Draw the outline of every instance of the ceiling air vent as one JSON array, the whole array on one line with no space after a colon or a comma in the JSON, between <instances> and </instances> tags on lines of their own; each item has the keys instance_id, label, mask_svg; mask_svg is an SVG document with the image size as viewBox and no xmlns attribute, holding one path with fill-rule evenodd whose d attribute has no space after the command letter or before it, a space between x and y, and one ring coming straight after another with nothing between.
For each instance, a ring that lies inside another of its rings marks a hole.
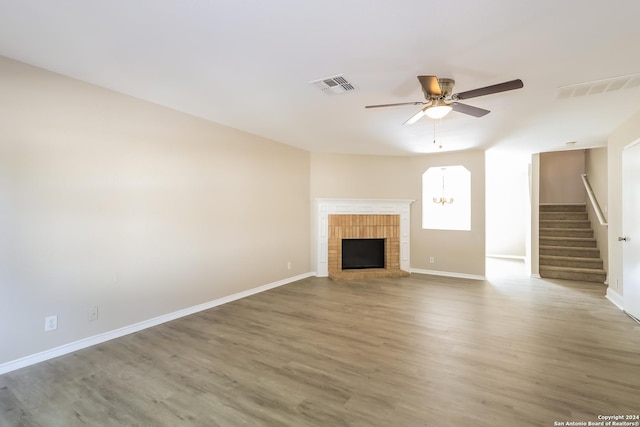
<instances>
[{"instance_id":1,"label":"ceiling air vent","mask_svg":"<svg viewBox=\"0 0 640 427\"><path fill-rule=\"evenodd\" d=\"M590 82L566 86L558 88L556 96L557 99L564 99L584 96L626 89L631 89L640 86L640 73L631 75L612 78Z\"/></svg>"},{"instance_id":2,"label":"ceiling air vent","mask_svg":"<svg viewBox=\"0 0 640 427\"><path fill-rule=\"evenodd\" d=\"M349 82L343 75L338 75L309 82L318 88L323 92L329 95L342 94L347 92L356 90L356 87Z\"/></svg>"}]
</instances>

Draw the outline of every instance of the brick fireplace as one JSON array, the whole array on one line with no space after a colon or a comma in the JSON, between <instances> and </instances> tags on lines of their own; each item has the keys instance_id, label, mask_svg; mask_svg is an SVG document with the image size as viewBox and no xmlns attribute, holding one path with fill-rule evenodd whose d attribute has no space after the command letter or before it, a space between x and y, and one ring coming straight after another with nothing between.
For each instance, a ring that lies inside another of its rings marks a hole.
<instances>
[{"instance_id":1,"label":"brick fireplace","mask_svg":"<svg viewBox=\"0 0 640 427\"><path fill-rule=\"evenodd\" d=\"M412 200L327 199L316 199L318 231L317 240L317 276L327 276L339 280L408 276L410 268L409 261L409 207ZM380 268L353 270L342 270L342 239L369 239L380 238L385 240L385 268Z\"/></svg>"}]
</instances>

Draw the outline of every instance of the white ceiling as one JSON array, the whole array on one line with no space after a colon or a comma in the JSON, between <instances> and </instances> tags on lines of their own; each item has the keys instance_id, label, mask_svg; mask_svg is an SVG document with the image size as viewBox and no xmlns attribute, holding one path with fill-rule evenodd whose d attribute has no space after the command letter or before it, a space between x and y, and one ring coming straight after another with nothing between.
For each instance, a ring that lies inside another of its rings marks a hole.
<instances>
[{"instance_id":1,"label":"white ceiling","mask_svg":"<svg viewBox=\"0 0 640 427\"><path fill-rule=\"evenodd\" d=\"M640 73L640 24L640 0L439 0L325 0L321 1L285 0L0 0L0 54L110 89L312 151L396 155L476 148L502 147L530 153L565 149L568 141L577 141L573 148L604 146L609 133L640 109L640 87L557 100L558 87ZM433 143L434 122L427 118L410 127L401 124L421 107L413 106L364 110L364 105L424 100L416 75L423 74L456 79L455 93L518 78L524 80L524 89L471 99L464 103L492 110L488 116L477 118L453 112L435 125L437 145ZM331 97L312 85L311 81L342 73L358 90Z\"/></svg>"}]
</instances>

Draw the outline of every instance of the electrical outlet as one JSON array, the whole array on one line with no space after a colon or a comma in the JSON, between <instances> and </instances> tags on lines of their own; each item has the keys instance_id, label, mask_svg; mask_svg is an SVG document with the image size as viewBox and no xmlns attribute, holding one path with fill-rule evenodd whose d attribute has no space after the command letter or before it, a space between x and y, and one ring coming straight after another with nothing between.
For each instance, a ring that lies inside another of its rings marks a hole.
<instances>
[{"instance_id":1,"label":"electrical outlet","mask_svg":"<svg viewBox=\"0 0 640 427\"><path fill-rule=\"evenodd\" d=\"M98 306L92 306L89 313L89 321L94 321L98 319Z\"/></svg>"},{"instance_id":2,"label":"electrical outlet","mask_svg":"<svg viewBox=\"0 0 640 427\"><path fill-rule=\"evenodd\" d=\"M435 264L435 259L433 256L429 258L429 263L433 264L434 262Z\"/></svg>"},{"instance_id":3,"label":"electrical outlet","mask_svg":"<svg viewBox=\"0 0 640 427\"><path fill-rule=\"evenodd\" d=\"M290 260L287 264L287 269L290 270L292 269L292 263Z\"/></svg>"},{"instance_id":4,"label":"electrical outlet","mask_svg":"<svg viewBox=\"0 0 640 427\"><path fill-rule=\"evenodd\" d=\"M45 331L52 331L57 329L57 315L52 315L54 316L49 316L45 317Z\"/></svg>"}]
</instances>

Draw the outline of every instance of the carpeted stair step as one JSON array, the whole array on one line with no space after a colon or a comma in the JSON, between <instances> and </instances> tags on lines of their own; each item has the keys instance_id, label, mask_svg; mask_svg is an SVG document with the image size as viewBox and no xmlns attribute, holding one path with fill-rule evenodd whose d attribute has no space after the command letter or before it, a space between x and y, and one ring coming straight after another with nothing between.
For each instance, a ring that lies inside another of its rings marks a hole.
<instances>
[{"instance_id":1,"label":"carpeted stair step","mask_svg":"<svg viewBox=\"0 0 640 427\"><path fill-rule=\"evenodd\" d=\"M539 237L584 237L588 238L593 237L594 233L592 229L578 228L540 228L539 231Z\"/></svg>"},{"instance_id":2,"label":"carpeted stair step","mask_svg":"<svg viewBox=\"0 0 640 427\"><path fill-rule=\"evenodd\" d=\"M539 212L586 212L586 204L581 204L543 204L539 205Z\"/></svg>"},{"instance_id":3,"label":"carpeted stair step","mask_svg":"<svg viewBox=\"0 0 640 427\"><path fill-rule=\"evenodd\" d=\"M601 269L579 268L548 266L540 266L540 276L543 278L550 278L591 282L604 283L606 276L606 272Z\"/></svg>"},{"instance_id":4,"label":"carpeted stair step","mask_svg":"<svg viewBox=\"0 0 640 427\"><path fill-rule=\"evenodd\" d=\"M591 225L589 220L542 220L542 218L539 222L539 228L583 228L590 229Z\"/></svg>"},{"instance_id":5,"label":"carpeted stair step","mask_svg":"<svg viewBox=\"0 0 640 427\"><path fill-rule=\"evenodd\" d=\"M542 266L571 267L576 268L599 269L603 269L603 260L599 258L568 257L564 256L542 255L539 258L539 265Z\"/></svg>"},{"instance_id":6,"label":"carpeted stair step","mask_svg":"<svg viewBox=\"0 0 640 427\"><path fill-rule=\"evenodd\" d=\"M586 258L600 258L600 252L598 248L571 247L565 246L549 246L539 245L539 256L545 255Z\"/></svg>"},{"instance_id":7,"label":"carpeted stair step","mask_svg":"<svg viewBox=\"0 0 640 427\"><path fill-rule=\"evenodd\" d=\"M597 243L595 238L571 237L539 237L539 244L542 246L554 246L577 247L586 247L593 248L597 247Z\"/></svg>"},{"instance_id":8,"label":"carpeted stair step","mask_svg":"<svg viewBox=\"0 0 640 427\"><path fill-rule=\"evenodd\" d=\"M539 217L540 220L588 220L588 215L586 211L584 212L540 212Z\"/></svg>"}]
</instances>

